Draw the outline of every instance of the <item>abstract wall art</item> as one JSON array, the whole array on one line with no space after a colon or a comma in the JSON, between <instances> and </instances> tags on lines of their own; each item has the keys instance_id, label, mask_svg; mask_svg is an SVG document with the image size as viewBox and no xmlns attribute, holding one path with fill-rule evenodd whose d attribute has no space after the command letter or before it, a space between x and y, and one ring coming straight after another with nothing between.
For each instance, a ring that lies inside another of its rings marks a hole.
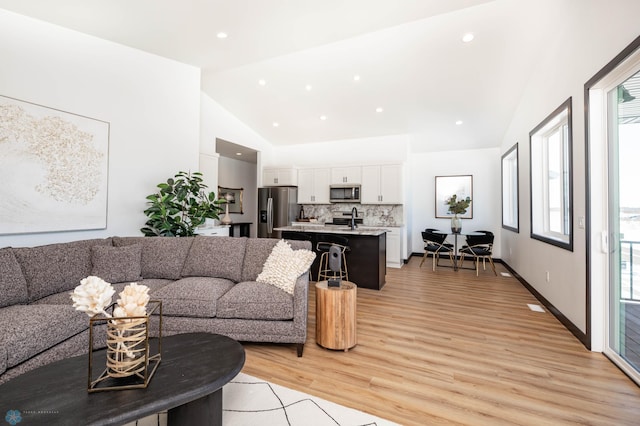
<instances>
[{"instance_id":1,"label":"abstract wall art","mask_svg":"<svg viewBox=\"0 0 640 426\"><path fill-rule=\"evenodd\" d=\"M107 224L108 161L110 123L99 120L0 95L0 234L11 234L100 229L105 229Z\"/></svg>"}]
</instances>

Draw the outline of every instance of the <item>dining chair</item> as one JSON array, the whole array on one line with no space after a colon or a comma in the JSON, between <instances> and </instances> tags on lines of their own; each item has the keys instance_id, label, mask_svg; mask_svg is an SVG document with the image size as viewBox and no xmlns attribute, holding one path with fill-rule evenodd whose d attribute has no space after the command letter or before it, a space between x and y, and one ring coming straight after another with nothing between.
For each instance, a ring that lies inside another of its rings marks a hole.
<instances>
[{"instance_id":1,"label":"dining chair","mask_svg":"<svg viewBox=\"0 0 640 426\"><path fill-rule=\"evenodd\" d=\"M426 230L421 233L424 243L424 248L425 252L421 261L420 266L421 267L428 255L432 254L432 270L435 271L439 260L440 253L448 253L452 265L454 265L453 254L453 249L450 244L445 243L445 241L447 234L440 233L433 230Z\"/></svg>"},{"instance_id":2,"label":"dining chair","mask_svg":"<svg viewBox=\"0 0 640 426\"><path fill-rule=\"evenodd\" d=\"M496 277L497 273L492 258L492 249L494 238L493 232L487 231L475 231L484 235L466 235L466 245L460 248L459 252L461 256L461 267L467 257L472 257L475 263L476 275L479 276L479 269L480 261L482 261L483 269L486 270L486 260L488 260Z\"/></svg>"}]
</instances>

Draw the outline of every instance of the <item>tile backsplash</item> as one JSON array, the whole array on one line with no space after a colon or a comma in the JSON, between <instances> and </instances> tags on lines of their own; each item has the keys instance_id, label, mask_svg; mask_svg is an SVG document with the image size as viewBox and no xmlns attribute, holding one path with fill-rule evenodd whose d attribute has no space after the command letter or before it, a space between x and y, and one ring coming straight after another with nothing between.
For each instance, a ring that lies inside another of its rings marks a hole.
<instances>
[{"instance_id":1,"label":"tile backsplash","mask_svg":"<svg viewBox=\"0 0 640 426\"><path fill-rule=\"evenodd\" d=\"M358 217L363 219L363 225L368 226L403 226L403 205L378 205L339 203L341 204L327 204L320 205L314 204L310 205L306 204L302 205L306 218L316 218L318 222L331 223L334 216L342 216L342 213L350 213L354 206L358 212Z\"/></svg>"}]
</instances>

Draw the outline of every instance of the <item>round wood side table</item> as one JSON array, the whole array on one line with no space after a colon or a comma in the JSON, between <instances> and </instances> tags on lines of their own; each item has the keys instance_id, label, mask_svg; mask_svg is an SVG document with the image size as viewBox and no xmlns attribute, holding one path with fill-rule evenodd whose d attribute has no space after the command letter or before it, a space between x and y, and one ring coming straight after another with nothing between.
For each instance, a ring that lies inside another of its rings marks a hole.
<instances>
[{"instance_id":1,"label":"round wood side table","mask_svg":"<svg viewBox=\"0 0 640 426\"><path fill-rule=\"evenodd\" d=\"M328 287L328 281L321 281L316 284L316 343L324 348L347 351L357 344L356 328L356 313L357 287L355 283L347 281L342 281L340 287Z\"/></svg>"}]
</instances>

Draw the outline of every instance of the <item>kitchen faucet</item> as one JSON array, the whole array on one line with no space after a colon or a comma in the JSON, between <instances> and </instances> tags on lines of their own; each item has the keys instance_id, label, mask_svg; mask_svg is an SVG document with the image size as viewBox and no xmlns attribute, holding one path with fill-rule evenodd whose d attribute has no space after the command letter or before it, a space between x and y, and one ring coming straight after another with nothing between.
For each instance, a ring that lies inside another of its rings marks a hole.
<instances>
[{"instance_id":1,"label":"kitchen faucet","mask_svg":"<svg viewBox=\"0 0 640 426\"><path fill-rule=\"evenodd\" d=\"M351 230L355 230L353 229L357 228L357 223L356 225L355 219L357 216L357 208L355 207L353 207L351 211L351 221L350 226Z\"/></svg>"}]
</instances>

